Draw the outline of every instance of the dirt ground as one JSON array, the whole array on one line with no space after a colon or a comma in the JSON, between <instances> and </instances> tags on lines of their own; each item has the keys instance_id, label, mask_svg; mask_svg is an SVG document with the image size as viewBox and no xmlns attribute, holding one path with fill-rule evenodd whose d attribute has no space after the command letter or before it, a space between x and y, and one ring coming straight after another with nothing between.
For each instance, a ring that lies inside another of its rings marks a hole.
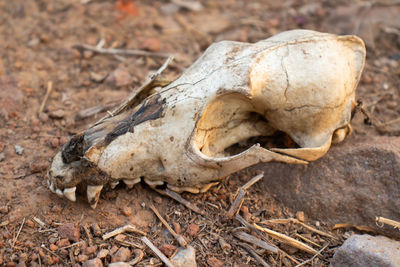
<instances>
[{"instance_id":1,"label":"dirt ground","mask_svg":"<svg viewBox=\"0 0 400 267\"><path fill-rule=\"evenodd\" d=\"M228 220L225 215L234 199L236 190L255 174L247 171L234 175L206 193L197 195L186 193L181 195L197 206L205 213L200 215L167 197L160 195L143 184L138 184L132 190L120 185L114 190L103 192L97 208L92 211L83 195L79 195L76 203L59 198L48 189L45 176L52 157L70 137L100 118L124 99L163 63L165 59L155 53L175 55L175 59L165 72L165 78L174 79L198 57L212 42L223 40L255 42L287 29L304 28L343 34L356 33L364 39L367 45L367 62L357 95L370 115L372 124L365 124L363 114L357 114L354 119L355 138L362 138L368 135L400 135L400 129L400 29L399 6L392 1L357 1L350 5L345 1L270 0L240 1L227 0L223 1L206 0L191 2L185 8L181 1L31 0L0 1L0 266L79 266L89 259L100 257L105 265L118 259L126 261L132 260L137 250L144 252L144 257L136 266L161 266L161 261L141 242L139 233L128 233L104 241L100 235L129 223L147 234L148 238L169 257L179 246L148 206L154 202L162 216L196 248L196 258L199 266L257 266L261 264L232 234L232 230L242 225L236 220ZM350 230L330 230L331 225L309 220L305 214L305 223L337 237L332 239L292 223L268 225L269 228L307 243L300 235L316 244L307 244L319 251L329 241L322 254L302 266L327 266L335 248L349 235ZM261 182L249 189L240 214L249 221L256 222L271 219L284 219L296 217L296 213L283 206L266 193ZM264 237L277 246L282 252L276 255L252 246L266 262L273 266L293 266L309 259L313 256L269 237ZM105 48L140 49L156 54L145 56L104 55L72 48L76 43L95 46L100 43ZM74 237L66 237L62 229L66 223L73 223L72 231L77 230ZM129 248L127 258L119 258L116 251L122 247ZM41 113L40 108L49 87L51 91ZM103 249L110 255L101 257L97 254ZM254 231L248 232L261 239L260 233ZM297 218L303 220L302 214L297 212Z\"/></svg>"}]
</instances>

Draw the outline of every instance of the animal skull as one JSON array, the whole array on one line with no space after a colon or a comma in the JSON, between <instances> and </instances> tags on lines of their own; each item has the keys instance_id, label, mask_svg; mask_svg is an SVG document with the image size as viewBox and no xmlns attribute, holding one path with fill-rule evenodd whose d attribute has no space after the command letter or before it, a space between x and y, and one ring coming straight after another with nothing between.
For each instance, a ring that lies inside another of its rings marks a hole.
<instances>
[{"instance_id":1,"label":"animal skull","mask_svg":"<svg viewBox=\"0 0 400 267\"><path fill-rule=\"evenodd\" d=\"M87 185L87 198L94 209L104 185L109 184L113 189L122 179L129 188L143 179L152 188L163 184L175 191L203 192L216 182L230 174L260 162L278 161L288 163L306 164L323 156L328 150L332 142L341 142L351 131L350 122L355 100L355 91L364 65L365 49L362 40L354 36L339 36L307 30L292 30L253 44L228 41L213 43L201 57L176 80L169 85L150 90L148 86L142 87L140 92L130 98L117 112L74 137L56 154L48 173L50 190L75 202L75 187L81 183ZM255 144L242 151L236 152L230 149L233 145L263 136L276 136L276 132L285 133L298 147L273 147L269 149Z\"/></svg>"}]
</instances>

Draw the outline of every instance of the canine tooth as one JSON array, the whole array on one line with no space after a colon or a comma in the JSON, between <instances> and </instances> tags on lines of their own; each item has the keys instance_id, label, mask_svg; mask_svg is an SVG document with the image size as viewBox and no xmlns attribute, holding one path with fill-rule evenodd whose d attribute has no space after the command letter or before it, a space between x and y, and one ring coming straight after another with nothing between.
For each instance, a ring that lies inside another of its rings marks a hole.
<instances>
[{"instance_id":1,"label":"canine tooth","mask_svg":"<svg viewBox=\"0 0 400 267\"><path fill-rule=\"evenodd\" d=\"M56 189L55 193L56 191L56 193L59 197L63 197L64 196L62 191L60 189Z\"/></svg>"},{"instance_id":2,"label":"canine tooth","mask_svg":"<svg viewBox=\"0 0 400 267\"><path fill-rule=\"evenodd\" d=\"M51 191L51 192L56 193L55 189L54 184L49 181L48 180L49 188Z\"/></svg>"},{"instance_id":3,"label":"canine tooth","mask_svg":"<svg viewBox=\"0 0 400 267\"><path fill-rule=\"evenodd\" d=\"M162 185L165 183L162 181L155 181L149 180L145 178L144 180L151 188L155 188L157 186Z\"/></svg>"},{"instance_id":4,"label":"canine tooth","mask_svg":"<svg viewBox=\"0 0 400 267\"><path fill-rule=\"evenodd\" d=\"M115 181L117 182L110 182L110 185L113 190L119 183L119 181Z\"/></svg>"},{"instance_id":5,"label":"canine tooth","mask_svg":"<svg viewBox=\"0 0 400 267\"><path fill-rule=\"evenodd\" d=\"M133 188L134 185L140 182L141 179L140 178L136 178L138 179L130 180L126 179L122 181L127 185L127 186L129 189Z\"/></svg>"},{"instance_id":6,"label":"canine tooth","mask_svg":"<svg viewBox=\"0 0 400 267\"><path fill-rule=\"evenodd\" d=\"M76 194L75 196L76 187L71 187L73 188L65 188L63 192L64 196L69 200L73 202L77 201L76 200Z\"/></svg>"},{"instance_id":7,"label":"canine tooth","mask_svg":"<svg viewBox=\"0 0 400 267\"><path fill-rule=\"evenodd\" d=\"M103 185L98 185L94 186L88 185L87 188L87 195L88 201L90 205L93 209L96 208L98 200L99 200L101 189L102 191Z\"/></svg>"}]
</instances>

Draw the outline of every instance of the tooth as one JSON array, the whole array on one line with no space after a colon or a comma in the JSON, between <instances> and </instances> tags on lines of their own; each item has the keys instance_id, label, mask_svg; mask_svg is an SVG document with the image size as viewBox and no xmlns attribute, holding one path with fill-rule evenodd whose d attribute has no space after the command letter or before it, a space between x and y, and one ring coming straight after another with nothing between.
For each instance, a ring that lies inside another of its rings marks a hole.
<instances>
[{"instance_id":1,"label":"tooth","mask_svg":"<svg viewBox=\"0 0 400 267\"><path fill-rule=\"evenodd\" d=\"M113 190L119 183L119 181L115 181L117 182L110 182L110 185Z\"/></svg>"},{"instance_id":2,"label":"tooth","mask_svg":"<svg viewBox=\"0 0 400 267\"><path fill-rule=\"evenodd\" d=\"M95 186L88 185L87 188L87 195L88 201L90 205L93 209L95 209L100 196L100 193L103 187L103 185L99 185Z\"/></svg>"},{"instance_id":3,"label":"tooth","mask_svg":"<svg viewBox=\"0 0 400 267\"><path fill-rule=\"evenodd\" d=\"M126 179L122 181L127 185L127 186L129 189L133 188L134 185L140 182L141 179L139 178L132 180L128 180Z\"/></svg>"},{"instance_id":4,"label":"tooth","mask_svg":"<svg viewBox=\"0 0 400 267\"><path fill-rule=\"evenodd\" d=\"M55 193L56 191L56 193L59 197L63 197L63 193L60 189L56 189Z\"/></svg>"},{"instance_id":5,"label":"tooth","mask_svg":"<svg viewBox=\"0 0 400 267\"><path fill-rule=\"evenodd\" d=\"M49 189L52 191L50 192L56 193L55 189L54 184L48 181L49 187Z\"/></svg>"},{"instance_id":6,"label":"tooth","mask_svg":"<svg viewBox=\"0 0 400 267\"><path fill-rule=\"evenodd\" d=\"M145 178L144 180L151 188L155 188L157 186L162 185L165 183L162 181L153 181Z\"/></svg>"},{"instance_id":7,"label":"tooth","mask_svg":"<svg viewBox=\"0 0 400 267\"><path fill-rule=\"evenodd\" d=\"M75 193L76 191L76 187L71 187L73 188L65 188L63 192L64 196L69 200L74 202L76 201L76 197Z\"/></svg>"}]
</instances>

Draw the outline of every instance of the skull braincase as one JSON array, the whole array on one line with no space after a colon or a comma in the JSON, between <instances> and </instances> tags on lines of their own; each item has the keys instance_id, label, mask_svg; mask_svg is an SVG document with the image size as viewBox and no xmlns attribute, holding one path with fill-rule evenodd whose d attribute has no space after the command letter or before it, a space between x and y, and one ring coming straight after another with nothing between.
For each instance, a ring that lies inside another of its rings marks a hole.
<instances>
[{"instance_id":1,"label":"skull braincase","mask_svg":"<svg viewBox=\"0 0 400 267\"><path fill-rule=\"evenodd\" d=\"M199 59L176 80L167 86L158 88L143 101L138 101L122 112L85 131L73 145L80 148L80 159L88 162L107 176L109 181L124 180L138 181L142 178L152 186L167 183L173 190L199 192L208 184L236 171L260 162L277 161L289 163L303 163L320 158L326 153L333 141L341 141L351 130L350 123L356 88L364 65L365 49L363 42L355 36L341 36L304 30L295 30L282 33L254 44L225 41L211 45ZM275 148L267 149L257 144L234 154L228 148L238 143L260 136L271 136L278 131L285 133L297 144L299 148ZM71 143L63 148L63 163L58 155L52 164L50 177L51 183L57 183L61 189L75 185L85 178L69 179L67 186L55 180L56 174L72 163L67 160ZM87 183L103 184L104 180L95 183L93 179ZM76 145L80 139L86 145ZM71 161L78 160L71 156Z\"/></svg>"}]
</instances>

